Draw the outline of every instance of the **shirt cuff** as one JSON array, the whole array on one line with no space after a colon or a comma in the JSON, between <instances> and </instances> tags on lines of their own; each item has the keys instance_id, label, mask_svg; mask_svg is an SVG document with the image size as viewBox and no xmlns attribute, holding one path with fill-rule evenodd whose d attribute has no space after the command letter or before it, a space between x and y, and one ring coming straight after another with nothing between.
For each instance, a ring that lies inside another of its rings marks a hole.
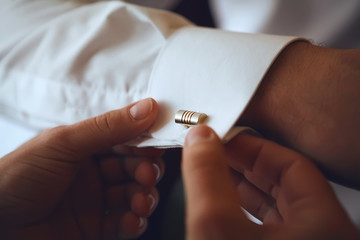
<instances>
[{"instance_id":1,"label":"shirt cuff","mask_svg":"<svg viewBox=\"0 0 360 240\"><path fill-rule=\"evenodd\" d=\"M233 127L251 99L265 74L278 55L288 44L299 39L295 37L238 33L195 27L187 27L180 30L172 36L157 58L150 80L148 96L154 98L159 103L159 114L155 123L151 128L147 136L137 140L131 143L139 147L159 147L163 148L183 146L184 140L189 128L174 122L174 116L178 110L186 110L203 113L208 116L205 123L216 131L219 137L225 141L229 140L236 132Z\"/></svg>"}]
</instances>

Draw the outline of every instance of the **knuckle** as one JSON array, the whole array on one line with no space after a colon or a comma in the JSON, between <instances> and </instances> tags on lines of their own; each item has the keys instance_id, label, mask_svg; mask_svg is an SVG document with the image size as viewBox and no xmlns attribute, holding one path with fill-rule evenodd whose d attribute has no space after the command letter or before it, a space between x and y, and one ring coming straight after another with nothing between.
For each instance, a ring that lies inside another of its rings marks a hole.
<instances>
[{"instance_id":1,"label":"knuckle","mask_svg":"<svg viewBox=\"0 0 360 240\"><path fill-rule=\"evenodd\" d=\"M203 160L210 159L222 158L222 154L223 154L222 150L218 147L216 146L212 146L210 149L208 144L202 144L197 146L195 147L197 148L193 148L189 151L187 151L189 156L190 156L195 159Z\"/></svg>"},{"instance_id":2,"label":"knuckle","mask_svg":"<svg viewBox=\"0 0 360 240\"><path fill-rule=\"evenodd\" d=\"M217 168L223 165L225 160L224 159L223 153L220 149L212 148L207 147L209 146L204 145L200 145L196 148L194 148L184 154L183 158L185 158L185 161L183 161L183 168L191 169L191 171L210 171L208 172L215 170L215 171L219 170Z\"/></svg>"},{"instance_id":3,"label":"knuckle","mask_svg":"<svg viewBox=\"0 0 360 240\"><path fill-rule=\"evenodd\" d=\"M207 233L209 237L220 236L224 236L228 225L229 225L229 221L230 217L228 216L227 211L222 210L224 209L214 208L213 204L207 208L205 203L203 208L191 217L188 222L188 227L194 229L192 230L198 232Z\"/></svg>"},{"instance_id":4,"label":"knuckle","mask_svg":"<svg viewBox=\"0 0 360 240\"><path fill-rule=\"evenodd\" d=\"M58 140L65 139L67 135L67 127L65 126L58 126L56 127L42 131L39 135L39 137L45 141L51 141L54 139Z\"/></svg>"},{"instance_id":5,"label":"knuckle","mask_svg":"<svg viewBox=\"0 0 360 240\"><path fill-rule=\"evenodd\" d=\"M67 153L71 153L75 151L74 149L71 149L72 143L71 145L71 140L69 136L69 130L68 126L58 126L53 128L45 130L46 131L41 132L37 138L37 139L40 143L39 146L43 146L45 150L46 149L52 152L60 152L63 154Z\"/></svg>"},{"instance_id":6,"label":"knuckle","mask_svg":"<svg viewBox=\"0 0 360 240\"><path fill-rule=\"evenodd\" d=\"M114 128L113 127L111 123L111 112L97 116L93 118L93 121L95 128L101 131L106 131L104 132L110 131Z\"/></svg>"}]
</instances>

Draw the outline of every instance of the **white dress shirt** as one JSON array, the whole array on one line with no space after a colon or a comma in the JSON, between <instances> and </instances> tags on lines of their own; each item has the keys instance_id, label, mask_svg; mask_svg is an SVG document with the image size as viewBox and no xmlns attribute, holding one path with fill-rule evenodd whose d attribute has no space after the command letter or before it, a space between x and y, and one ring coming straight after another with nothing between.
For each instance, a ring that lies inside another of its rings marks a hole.
<instances>
[{"instance_id":1,"label":"white dress shirt","mask_svg":"<svg viewBox=\"0 0 360 240\"><path fill-rule=\"evenodd\" d=\"M136 142L145 146L176 146L182 144L187 129L174 123L173 119L175 111L181 109L203 112L209 116L208 123L225 140L232 126L246 106L268 68L279 52L295 38L265 35L245 34L240 32L257 33L261 32L304 36L332 46L357 47L360 42L359 30L354 31L359 24L360 1L354 0L335 1L325 0L298 1L270 0L265 2L258 0L210 0L216 21L221 28L238 32L234 33L198 28L180 16L171 13L129 4L133 3L160 8L173 8L179 0L150 0L104 1L76 0L2 0L1 5L0 38L0 115L4 118L14 120L40 130L62 124L68 124L118 108L145 97L153 97L160 102L160 117L145 141Z\"/></svg>"},{"instance_id":2,"label":"white dress shirt","mask_svg":"<svg viewBox=\"0 0 360 240\"><path fill-rule=\"evenodd\" d=\"M142 146L172 147L182 145L187 128L174 123L175 112L181 109L201 112L208 115L208 123L224 140L246 106L261 80L275 58L284 47L296 38L290 37L227 32L196 27L180 16L163 11L141 7L118 1L103 1L89 4L62 0L46 0L22 1L6 0L1 11L0 34L2 38L0 44L0 106L1 114L20 120L41 129L62 124L70 124L126 105L140 99L152 97L159 102L160 114L149 134L135 145Z\"/></svg>"}]
</instances>

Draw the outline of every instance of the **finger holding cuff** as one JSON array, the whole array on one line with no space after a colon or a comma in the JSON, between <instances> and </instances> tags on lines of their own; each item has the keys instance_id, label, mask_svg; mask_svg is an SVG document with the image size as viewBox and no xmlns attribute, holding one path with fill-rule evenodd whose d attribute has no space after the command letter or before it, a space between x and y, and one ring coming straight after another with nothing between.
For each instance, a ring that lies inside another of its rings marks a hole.
<instances>
[{"instance_id":1,"label":"finger holding cuff","mask_svg":"<svg viewBox=\"0 0 360 240\"><path fill-rule=\"evenodd\" d=\"M203 124L192 128L186 137L183 152L182 167L182 171L185 189L186 203L186 222L188 239L209 239L210 237L214 239L231 239L241 233L242 236L254 236L255 227L246 217L240 207L239 199L226 162L223 144L213 130Z\"/></svg>"}]
</instances>

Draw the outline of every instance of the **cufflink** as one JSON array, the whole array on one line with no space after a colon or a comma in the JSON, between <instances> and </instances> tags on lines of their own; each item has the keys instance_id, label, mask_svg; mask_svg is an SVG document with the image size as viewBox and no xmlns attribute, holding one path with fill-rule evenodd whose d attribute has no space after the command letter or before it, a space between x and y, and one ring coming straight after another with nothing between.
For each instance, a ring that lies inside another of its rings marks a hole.
<instances>
[{"instance_id":1,"label":"cufflink","mask_svg":"<svg viewBox=\"0 0 360 240\"><path fill-rule=\"evenodd\" d=\"M189 127L190 126L199 124L203 122L207 117L207 115L203 113L194 112L192 111L180 110L176 112L175 117L175 123L181 124Z\"/></svg>"}]
</instances>

